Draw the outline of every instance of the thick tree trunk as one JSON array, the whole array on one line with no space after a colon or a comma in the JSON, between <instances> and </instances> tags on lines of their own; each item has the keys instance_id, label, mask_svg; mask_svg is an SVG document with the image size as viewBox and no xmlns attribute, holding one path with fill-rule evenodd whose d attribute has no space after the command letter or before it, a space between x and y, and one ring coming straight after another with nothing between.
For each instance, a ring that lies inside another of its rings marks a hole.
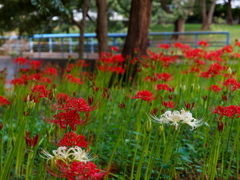
<instances>
[{"instance_id":1,"label":"thick tree trunk","mask_svg":"<svg viewBox=\"0 0 240 180\"><path fill-rule=\"evenodd\" d=\"M232 9L231 4L231 0L228 0L227 5L226 3L227 7L227 13L226 11L227 19L227 23L231 25L235 24L233 22Z\"/></svg>"},{"instance_id":2,"label":"thick tree trunk","mask_svg":"<svg viewBox=\"0 0 240 180\"><path fill-rule=\"evenodd\" d=\"M150 25L151 14L152 0L140 0L142 1L136 0L132 0L130 12L130 16L128 28L128 32L124 46L122 53L124 57L128 56L132 57L136 55L135 51L133 50L138 49L137 53L137 57L139 58L143 55L147 55L148 34L149 25Z\"/></svg>"},{"instance_id":3,"label":"thick tree trunk","mask_svg":"<svg viewBox=\"0 0 240 180\"><path fill-rule=\"evenodd\" d=\"M97 24L96 31L98 42L98 51L99 55L103 52L107 52L108 50L108 34L107 36L108 30L108 22L107 9L107 5L106 0L96 0L97 9L98 11L97 20Z\"/></svg>"},{"instance_id":4,"label":"thick tree trunk","mask_svg":"<svg viewBox=\"0 0 240 180\"><path fill-rule=\"evenodd\" d=\"M202 23L202 28L200 29L205 30L210 30L210 25L211 27L213 17L214 11L216 4L216 0L212 1L211 5L209 9L208 13L207 15L206 0L201 0L201 5L202 9L201 7Z\"/></svg>"},{"instance_id":5,"label":"thick tree trunk","mask_svg":"<svg viewBox=\"0 0 240 180\"><path fill-rule=\"evenodd\" d=\"M174 32L180 32L180 33L185 31L185 23L186 19L178 19L174 21ZM182 40L184 37L184 35L180 35L182 34L178 35L173 35L172 38L174 40Z\"/></svg>"},{"instance_id":6,"label":"thick tree trunk","mask_svg":"<svg viewBox=\"0 0 240 180\"><path fill-rule=\"evenodd\" d=\"M126 59L124 66L125 65L129 65L125 68L125 72L123 76L123 83L128 83L130 76L133 80L135 76L137 71L136 70L138 66L139 61L143 55L147 55L148 37L148 30L150 25L151 13L152 4L152 0L132 0L131 5L129 22L128 27L128 32L125 43L123 49L122 54ZM128 62L133 58L137 58L138 62L134 65Z\"/></svg>"},{"instance_id":7,"label":"thick tree trunk","mask_svg":"<svg viewBox=\"0 0 240 180\"><path fill-rule=\"evenodd\" d=\"M206 0L201 0L201 9L202 23L202 28L200 29L204 30L208 30L209 29L209 25L207 19L206 8L207 10L206 5Z\"/></svg>"},{"instance_id":8,"label":"thick tree trunk","mask_svg":"<svg viewBox=\"0 0 240 180\"><path fill-rule=\"evenodd\" d=\"M79 42L79 59L83 59L84 49L84 37L86 22L87 13L89 8L90 2L90 0L84 0L84 2L82 6L82 19L78 25L80 31Z\"/></svg>"}]
</instances>

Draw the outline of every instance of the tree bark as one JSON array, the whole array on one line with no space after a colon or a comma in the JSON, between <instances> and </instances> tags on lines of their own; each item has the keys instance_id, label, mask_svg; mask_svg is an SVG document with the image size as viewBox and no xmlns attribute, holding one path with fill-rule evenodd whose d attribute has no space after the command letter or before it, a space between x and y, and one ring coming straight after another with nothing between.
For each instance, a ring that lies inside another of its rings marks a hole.
<instances>
[{"instance_id":1,"label":"tree bark","mask_svg":"<svg viewBox=\"0 0 240 180\"><path fill-rule=\"evenodd\" d=\"M124 57L128 56L132 57L136 55L135 51L133 50L138 49L137 56L139 58L143 55L147 55L148 34L149 25L150 25L151 14L152 0L140 0L142 1L136 0L132 0L130 12L130 16L128 28L128 32L124 46L122 53Z\"/></svg>"},{"instance_id":2,"label":"tree bark","mask_svg":"<svg viewBox=\"0 0 240 180\"><path fill-rule=\"evenodd\" d=\"M132 0L131 5L129 22L128 27L128 31L125 43L123 49L122 54L126 59L125 64L123 65L128 65L125 69L124 77L123 78L123 82L128 82L130 76L133 80L135 76L137 71L136 70L138 66L139 61L143 55L147 55L148 37L148 30L150 25L151 13L152 4L152 0ZM128 62L133 58L137 58L138 62L134 65L130 65L132 64Z\"/></svg>"},{"instance_id":3,"label":"tree bark","mask_svg":"<svg viewBox=\"0 0 240 180\"><path fill-rule=\"evenodd\" d=\"M231 25L235 24L233 22L232 10L231 3L232 0L228 0L226 4L227 6L227 13L226 11L227 19L227 23Z\"/></svg>"},{"instance_id":4,"label":"tree bark","mask_svg":"<svg viewBox=\"0 0 240 180\"><path fill-rule=\"evenodd\" d=\"M84 2L82 6L82 20L80 22L80 30L79 45L79 58L82 59L83 59L84 49L84 37L85 31L86 21L87 13L89 8L90 2L90 0L84 0Z\"/></svg>"},{"instance_id":5,"label":"tree bark","mask_svg":"<svg viewBox=\"0 0 240 180\"><path fill-rule=\"evenodd\" d=\"M202 23L202 28L200 29L205 30L210 30L210 27L212 23L213 15L216 4L216 0L212 1L211 5L207 14L206 1L207 0L201 0L201 5L202 9L201 7Z\"/></svg>"},{"instance_id":6,"label":"tree bark","mask_svg":"<svg viewBox=\"0 0 240 180\"><path fill-rule=\"evenodd\" d=\"M180 33L185 31L185 23L186 19L178 19L174 21L174 32L180 32ZM173 35L172 38L174 40L182 40L184 37L184 35L180 35L182 34L178 35Z\"/></svg>"},{"instance_id":7,"label":"tree bark","mask_svg":"<svg viewBox=\"0 0 240 180\"><path fill-rule=\"evenodd\" d=\"M107 36L108 30L108 22L107 9L107 5L106 0L96 0L96 4L98 12L97 17L97 24L96 31L98 42L98 51L99 55L103 52L107 52L108 50L108 34Z\"/></svg>"}]
</instances>

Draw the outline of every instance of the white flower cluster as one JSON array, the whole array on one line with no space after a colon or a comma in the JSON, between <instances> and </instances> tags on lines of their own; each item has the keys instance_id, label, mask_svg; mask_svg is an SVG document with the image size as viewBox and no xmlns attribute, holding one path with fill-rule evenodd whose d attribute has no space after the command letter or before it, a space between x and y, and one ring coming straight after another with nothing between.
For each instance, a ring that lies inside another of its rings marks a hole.
<instances>
[{"instance_id":1,"label":"white flower cluster","mask_svg":"<svg viewBox=\"0 0 240 180\"><path fill-rule=\"evenodd\" d=\"M84 150L77 146L69 148L62 146L64 147L58 147L58 149L57 150L53 150L53 155L52 155L48 152L46 150L42 150L42 152L45 157L42 157L48 160L52 160L56 161L57 160L61 160L65 162L79 161L80 162L87 162L92 160L94 159L89 159L89 153L88 153Z\"/></svg>"},{"instance_id":2,"label":"white flower cluster","mask_svg":"<svg viewBox=\"0 0 240 180\"><path fill-rule=\"evenodd\" d=\"M200 126L202 126L204 123L203 119L198 120L192 117L192 113L188 112L190 111L185 111L183 108L180 112L178 111L167 111L158 118L156 116L150 115L153 121L161 124L166 124L175 126L176 131L180 125L181 124L187 124L193 128L190 130L193 130Z\"/></svg>"}]
</instances>

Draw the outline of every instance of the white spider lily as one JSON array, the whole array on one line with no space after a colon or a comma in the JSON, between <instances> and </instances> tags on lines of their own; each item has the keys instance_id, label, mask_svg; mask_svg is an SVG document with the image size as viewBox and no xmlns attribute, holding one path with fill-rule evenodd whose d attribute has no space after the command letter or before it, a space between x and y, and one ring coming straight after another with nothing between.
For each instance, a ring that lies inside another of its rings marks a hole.
<instances>
[{"instance_id":1,"label":"white spider lily","mask_svg":"<svg viewBox=\"0 0 240 180\"><path fill-rule=\"evenodd\" d=\"M184 111L186 110L182 109L181 112L177 111L172 111L174 112L168 111L167 111L158 118L154 115L150 115L150 118L151 116L153 122L156 122L162 124L167 124L175 126L176 131L181 124L187 124L193 128L190 130L193 130L200 126L204 124L203 119L198 120L192 117L192 114L188 111Z\"/></svg>"},{"instance_id":2,"label":"white spider lily","mask_svg":"<svg viewBox=\"0 0 240 180\"><path fill-rule=\"evenodd\" d=\"M52 155L48 152L45 150L42 151L43 155L45 155L46 156L42 158L44 158L51 161L54 160L61 160L65 162L79 161L80 162L87 162L93 160L93 158L89 158L89 153L88 153L84 150L77 146L69 148L62 146L64 147L58 147L58 149L57 150L53 150L53 155Z\"/></svg>"}]
</instances>

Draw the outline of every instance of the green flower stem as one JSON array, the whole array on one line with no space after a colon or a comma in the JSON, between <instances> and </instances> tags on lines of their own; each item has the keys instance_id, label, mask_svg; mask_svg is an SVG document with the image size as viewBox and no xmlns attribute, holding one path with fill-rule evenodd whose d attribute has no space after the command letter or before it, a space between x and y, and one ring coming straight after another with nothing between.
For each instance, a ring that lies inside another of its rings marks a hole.
<instances>
[{"instance_id":1,"label":"green flower stem","mask_svg":"<svg viewBox=\"0 0 240 180\"><path fill-rule=\"evenodd\" d=\"M139 160L137 168L136 177L135 179L141 179L141 175L142 167L144 162L144 158L146 155L148 150L150 137L151 136L150 131L148 134L147 132L144 136L143 144L142 147L142 151L140 156L140 160Z\"/></svg>"}]
</instances>

